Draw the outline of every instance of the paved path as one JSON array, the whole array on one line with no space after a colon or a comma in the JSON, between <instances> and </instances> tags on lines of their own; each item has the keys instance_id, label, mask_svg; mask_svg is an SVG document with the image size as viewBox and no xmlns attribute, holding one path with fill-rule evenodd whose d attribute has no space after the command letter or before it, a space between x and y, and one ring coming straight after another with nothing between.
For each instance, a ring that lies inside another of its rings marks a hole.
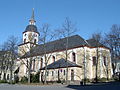
<instances>
[{"instance_id":1,"label":"paved path","mask_svg":"<svg viewBox=\"0 0 120 90\"><path fill-rule=\"evenodd\" d=\"M14 85L4 84L0 84L0 90L75 90L73 89L67 88L66 86L60 85L55 85L57 86L53 85L41 86L34 86L20 85Z\"/></svg>"},{"instance_id":2,"label":"paved path","mask_svg":"<svg viewBox=\"0 0 120 90\"><path fill-rule=\"evenodd\" d=\"M90 85L85 86L73 85L66 86L64 85L54 85L40 86L34 86L20 85L14 85L4 84L0 84L0 90L120 90L120 82L113 82L111 83L105 83Z\"/></svg>"}]
</instances>

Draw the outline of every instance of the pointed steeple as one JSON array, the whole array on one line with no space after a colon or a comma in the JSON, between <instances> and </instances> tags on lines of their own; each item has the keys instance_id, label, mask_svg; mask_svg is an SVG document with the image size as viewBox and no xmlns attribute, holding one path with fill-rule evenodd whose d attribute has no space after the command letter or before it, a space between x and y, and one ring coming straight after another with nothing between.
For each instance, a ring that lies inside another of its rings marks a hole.
<instances>
[{"instance_id":1,"label":"pointed steeple","mask_svg":"<svg viewBox=\"0 0 120 90\"><path fill-rule=\"evenodd\" d=\"M34 9L33 7L32 12L31 20L34 20Z\"/></svg>"},{"instance_id":2,"label":"pointed steeple","mask_svg":"<svg viewBox=\"0 0 120 90\"><path fill-rule=\"evenodd\" d=\"M36 22L34 18L34 9L33 7L31 19L29 21L30 25L35 25L35 21Z\"/></svg>"}]
</instances>

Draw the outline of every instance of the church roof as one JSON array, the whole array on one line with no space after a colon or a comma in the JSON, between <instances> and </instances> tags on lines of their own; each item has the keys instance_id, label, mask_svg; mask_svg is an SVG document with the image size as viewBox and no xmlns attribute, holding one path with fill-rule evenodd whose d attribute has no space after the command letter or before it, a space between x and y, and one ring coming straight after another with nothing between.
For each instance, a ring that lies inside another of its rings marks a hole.
<instances>
[{"instance_id":1,"label":"church roof","mask_svg":"<svg viewBox=\"0 0 120 90\"><path fill-rule=\"evenodd\" d=\"M39 33L36 26L35 27L35 22L36 22L34 18L34 9L33 7L31 19L29 21L29 25L28 25L23 33L28 32L28 31L35 32L39 34Z\"/></svg>"},{"instance_id":2,"label":"church roof","mask_svg":"<svg viewBox=\"0 0 120 90\"><path fill-rule=\"evenodd\" d=\"M108 48L107 47L94 39L88 39L90 40L85 40L88 42L89 46L94 47L98 47L99 46L104 47Z\"/></svg>"},{"instance_id":3,"label":"church roof","mask_svg":"<svg viewBox=\"0 0 120 90\"><path fill-rule=\"evenodd\" d=\"M28 25L23 33L30 31L33 32L39 33L36 26L34 25Z\"/></svg>"},{"instance_id":4,"label":"church roof","mask_svg":"<svg viewBox=\"0 0 120 90\"><path fill-rule=\"evenodd\" d=\"M27 54L23 56L24 59L24 57L28 57L42 55L46 52L46 53L50 53L55 52L62 51L66 50L66 45L67 43L66 41L67 39L65 38L57 40L50 42L49 42L45 44L38 45L31 50L31 55L30 55ZM96 45L95 46L96 43L91 40L87 40L87 41L83 39L83 38L78 35L76 35L68 37L68 42L68 48L67 49L71 49L85 46L91 47L95 47ZM102 45L101 43L100 45ZM44 48L45 47L47 48Z\"/></svg>"},{"instance_id":5,"label":"church roof","mask_svg":"<svg viewBox=\"0 0 120 90\"><path fill-rule=\"evenodd\" d=\"M46 46L46 53L48 53L58 51L62 51L66 49L66 43L67 45L66 38L64 38L62 39L57 40L50 42L49 42L44 45L45 44L38 45L34 48L33 48L32 52L32 56L39 55L40 55L44 54L45 50L44 51L44 46ZM68 37L68 49L76 48L81 46L88 45L83 38L78 35L76 35Z\"/></svg>"},{"instance_id":6,"label":"church roof","mask_svg":"<svg viewBox=\"0 0 120 90\"><path fill-rule=\"evenodd\" d=\"M53 69L62 68L66 68L66 66L71 67L83 67L78 65L77 64L72 62L68 60L67 59L67 63L65 59L62 58L52 63L47 66L47 69ZM40 70L45 70L45 67L44 67Z\"/></svg>"}]
</instances>

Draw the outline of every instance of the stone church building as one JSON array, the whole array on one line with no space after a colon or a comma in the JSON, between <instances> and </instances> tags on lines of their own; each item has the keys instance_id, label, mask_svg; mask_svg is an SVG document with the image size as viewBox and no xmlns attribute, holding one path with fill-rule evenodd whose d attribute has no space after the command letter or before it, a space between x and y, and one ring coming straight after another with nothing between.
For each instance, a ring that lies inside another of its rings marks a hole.
<instances>
[{"instance_id":1,"label":"stone church building","mask_svg":"<svg viewBox=\"0 0 120 90\"><path fill-rule=\"evenodd\" d=\"M68 80L74 82L79 82L83 79L85 78L88 79L94 79L96 74L96 62L98 59L98 64L97 68L98 78L111 78L112 76L112 71L111 60L110 49L93 39L86 40L82 38L82 37L78 35L74 35L66 38L64 38L46 43L46 45L42 44L38 44L39 40L40 34L38 31L36 24L35 26L34 12L34 10L31 19L29 20L29 24L23 32L23 40L22 44L19 45L18 51L19 55L21 55L22 58L20 59L21 63L18 74L19 78L21 78L25 76L28 77L28 70L27 66L29 61L32 60L31 63L31 73L35 74L40 71L40 75L39 79L40 81L44 80L45 72L45 59L46 61L47 59L47 81L55 81L62 80L60 81L66 80L66 76L67 66L68 68ZM66 50L67 41L66 41L68 38L68 45ZM67 53L67 58L66 55L66 51ZM46 60L45 58L45 54L46 56ZM46 46L46 48L43 47ZM32 52L31 50L32 47Z\"/></svg>"}]
</instances>

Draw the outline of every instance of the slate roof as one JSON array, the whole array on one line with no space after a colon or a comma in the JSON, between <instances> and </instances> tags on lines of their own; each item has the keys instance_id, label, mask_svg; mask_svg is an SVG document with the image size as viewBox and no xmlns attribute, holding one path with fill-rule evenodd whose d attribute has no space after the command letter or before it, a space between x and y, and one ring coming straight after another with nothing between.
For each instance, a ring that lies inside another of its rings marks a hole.
<instances>
[{"instance_id":1,"label":"slate roof","mask_svg":"<svg viewBox=\"0 0 120 90\"><path fill-rule=\"evenodd\" d=\"M90 47L98 47L99 46L109 48L104 45L98 42L94 39L90 39L85 41L89 42L88 43Z\"/></svg>"},{"instance_id":2,"label":"slate roof","mask_svg":"<svg viewBox=\"0 0 120 90\"><path fill-rule=\"evenodd\" d=\"M53 69L62 68L66 68L66 64L68 67L78 67L82 68L82 66L80 66L68 60L67 59L67 63L66 60L62 58L52 63L47 66L47 69ZM45 70L45 67L41 69L41 70Z\"/></svg>"},{"instance_id":3,"label":"slate roof","mask_svg":"<svg viewBox=\"0 0 120 90\"><path fill-rule=\"evenodd\" d=\"M45 53L49 53L57 51L62 51L66 49L66 46L67 42L66 41L67 39L65 38L57 40L50 42L49 42L44 45L45 44L38 45L31 50L31 55L30 56L34 56L43 55L45 51L47 52ZM92 47L96 47L97 45L96 46L97 42L96 41L92 39L86 40L85 40L81 37L79 35L76 35L68 37L68 45L68 49L70 49L80 47L87 46ZM28 58L29 56L30 55L25 54L27 55L23 56L23 58L27 56ZM99 43L99 46L103 46L103 45ZM46 48L44 48L45 46ZM47 49L45 50L43 49Z\"/></svg>"},{"instance_id":4,"label":"slate roof","mask_svg":"<svg viewBox=\"0 0 120 90\"><path fill-rule=\"evenodd\" d=\"M23 33L28 32L26 31L30 31L34 32L39 33L36 26L34 25L28 25Z\"/></svg>"},{"instance_id":5,"label":"slate roof","mask_svg":"<svg viewBox=\"0 0 120 90\"><path fill-rule=\"evenodd\" d=\"M46 53L57 51L61 51L66 49L66 43L67 45L66 38L64 38L62 39L57 40L50 42L49 42L45 44L46 48ZM70 49L81 46L88 45L84 39L78 35L76 35L68 37L68 49ZM42 43L41 45L37 45L32 51L32 55L40 55L44 54L44 46Z\"/></svg>"}]
</instances>

